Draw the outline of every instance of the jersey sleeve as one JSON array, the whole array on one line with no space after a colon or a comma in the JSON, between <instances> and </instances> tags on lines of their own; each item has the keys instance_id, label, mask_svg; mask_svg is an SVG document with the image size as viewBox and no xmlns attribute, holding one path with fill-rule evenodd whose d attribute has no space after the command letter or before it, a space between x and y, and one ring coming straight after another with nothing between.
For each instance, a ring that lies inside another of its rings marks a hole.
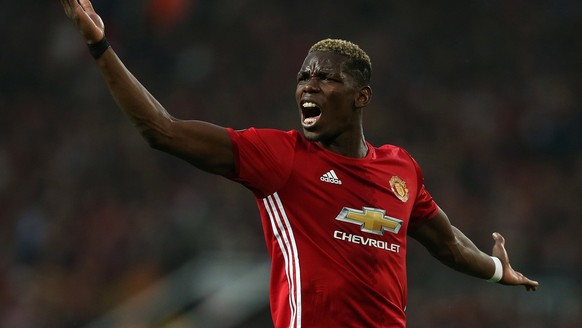
<instances>
[{"instance_id":1,"label":"jersey sleeve","mask_svg":"<svg viewBox=\"0 0 582 328\"><path fill-rule=\"evenodd\" d=\"M289 176L291 171L294 155L294 149L297 138L295 134L291 131L286 132L272 129L261 129L251 128L244 130L236 130L229 128L227 130L230 136L233 148L235 167L235 172L231 175L226 177L232 180L240 183L257 194L264 195L268 195L276 191L285 183Z\"/></svg>"},{"instance_id":2,"label":"jersey sleeve","mask_svg":"<svg viewBox=\"0 0 582 328\"><path fill-rule=\"evenodd\" d=\"M430 194L427 190L424 184L424 177L421 169L417 162L411 157L415 170L416 170L418 182L417 181L418 188L418 192L412 209L410 221L413 223L424 221L431 219L436 216L438 210L438 206Z\"/></svg>"}]
</instances>

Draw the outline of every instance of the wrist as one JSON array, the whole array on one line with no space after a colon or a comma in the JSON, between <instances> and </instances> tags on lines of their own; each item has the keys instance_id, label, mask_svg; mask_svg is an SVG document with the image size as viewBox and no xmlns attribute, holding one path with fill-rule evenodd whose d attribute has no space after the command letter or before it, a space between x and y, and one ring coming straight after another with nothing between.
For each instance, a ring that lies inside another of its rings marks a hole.
<instances>
[{"instance_id":1,"label":"wrist","mask_svg":"<svg viewBox=\"0 0 582 328\"><path fill-rule=\"evenodd\" d=\"M92 43L88 44L89 51L93 58L96 59L100 58L107 49L111 47L110 43L107 40L105 36L99 41L94 43Z\"/></svg>"},{"instance_id":2,"label":"wrist","mask_svg":"<svg viewBox=\"0 0 582 328\"><path fill-rule=\"evenodd\" d=\"M492 277L488 279L488 282L496 283L500 281L502 279L503 275L503 267L501 262L500 259L494 256L491 256L492 259L495 265L495 269L494 273Z\"/></svg>"}]
</instances>

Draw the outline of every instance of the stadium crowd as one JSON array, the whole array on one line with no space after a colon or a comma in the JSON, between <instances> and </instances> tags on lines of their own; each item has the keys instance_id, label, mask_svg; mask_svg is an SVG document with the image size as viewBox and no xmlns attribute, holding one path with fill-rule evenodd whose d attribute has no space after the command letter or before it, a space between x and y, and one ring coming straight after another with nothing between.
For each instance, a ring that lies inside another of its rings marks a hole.
<instances>
[{"instance_id":1,"label":"stadium crowd","mask_svg":"<svg viewBox=\"0 0 582 328\"><path fill-rule=\"evenodd\" d=\"M491 251L493 230L504 233L511 258L518 269L542 284L537 293L491 285L454 272L437 263L414 241L409 242L409 303L407 311L410 327L536 327L570 328L582 326L582 165L582 38L582 4L574 0L564 0L532 4L521 1L420 2L416 1L216 1L160 0L130 1L94 0L94 5L106 23L108 39L126 64L175 117L200 119L235 128L249 127L300 128L293 96L296 72L311 43L326 37L344 38L360 44L372 57L374 101L366 113L366 137L374 144L391 143L405 147L422 165L428 189L457 225L485 251ZM150 149L111 100L82 41L56 1L4 2L0 14L3 49L0 53L0 327L78 327L88 323L204 251L265 253L259 218L251 193L223 178L207 175L172 157Z\"/></svg>"}]
</instances>

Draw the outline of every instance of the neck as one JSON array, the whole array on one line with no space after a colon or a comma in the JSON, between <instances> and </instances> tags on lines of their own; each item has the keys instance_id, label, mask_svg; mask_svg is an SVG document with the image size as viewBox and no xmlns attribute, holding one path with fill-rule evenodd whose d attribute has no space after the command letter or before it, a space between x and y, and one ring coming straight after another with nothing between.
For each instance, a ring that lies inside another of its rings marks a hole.
<instances>
[{"instance_id":1,"label":"neck","mask_svg":"<svg viewBox=\"0 0 582 328\"><path fill-rule=\"evenodd\" d=\"M322 141L318 142L322 147L333 152L346 157L357 158L363 158L367 155L369 150L364 138L362 134L361 138L358 138L357 141L345 143L331 142L333 143L326 143Z\"/></svg>"}]
</instances>

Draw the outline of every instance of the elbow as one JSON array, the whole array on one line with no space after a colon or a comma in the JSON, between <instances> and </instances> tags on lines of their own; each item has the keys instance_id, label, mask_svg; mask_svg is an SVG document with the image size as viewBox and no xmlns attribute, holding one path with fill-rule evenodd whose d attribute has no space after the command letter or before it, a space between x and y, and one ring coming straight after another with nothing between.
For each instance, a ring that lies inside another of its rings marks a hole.
<instances>
[{"instance_id":1,"label":"elbow","mask_svg":"<svg viewBox=\"0 0 582 328\"><path fill-rule=\"evenodd\" d=\"M162 116L155 116L157 117L134 118L133 123L140 134L151 148L164 151L168 148L173 139L175 139L175 134L173 122L171 118Z\"/></svg>"},{"instance_id":2,"label":"elbow","mask_svg":"<svg viewBox=\"0 0 582 328\"><path fill-rule=\"evenodd\" d=\"M147 143L150 148L163 151L168 149L169 139L171 138L167 135L155 129L148 127L144 127L139 129L140 133Z\"/></svg>"}]
</instances>

